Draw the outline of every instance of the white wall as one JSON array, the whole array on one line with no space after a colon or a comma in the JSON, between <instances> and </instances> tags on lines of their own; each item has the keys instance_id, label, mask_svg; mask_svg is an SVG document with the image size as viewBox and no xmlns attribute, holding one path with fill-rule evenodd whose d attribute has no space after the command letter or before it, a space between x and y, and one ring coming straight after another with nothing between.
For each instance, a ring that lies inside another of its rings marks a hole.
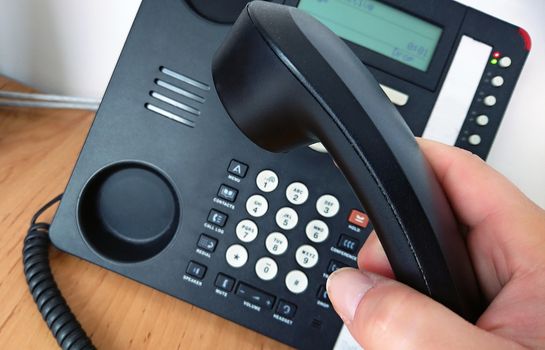
<instances>
[{"instance_id":1,"label":"white wall","mask_svg":"<svg viewBox=\"0 0 545 350\"><path fill-rule=\"evenodd\" d=\"M95 97L100 97L106 86L139 4L141 0L0 0L0 73L21 81L46 92ZM545 100L541 86L545 79L545 0L459 0L466 4L523 27L531 34L533 41L532 50L490 154L488 162L508 177L536 202L545 209Z\"/></svg>"},{"instance_id":2,"label":"white wall","mask_svg":"<svg viewBox=\"0 0 545 350\"><path fill-rule=\"evenodd\" d=\"M102 96L141 0L0 0L0 73L25 83L45 92L95 97Z\"/></svg>"}]
</instances>

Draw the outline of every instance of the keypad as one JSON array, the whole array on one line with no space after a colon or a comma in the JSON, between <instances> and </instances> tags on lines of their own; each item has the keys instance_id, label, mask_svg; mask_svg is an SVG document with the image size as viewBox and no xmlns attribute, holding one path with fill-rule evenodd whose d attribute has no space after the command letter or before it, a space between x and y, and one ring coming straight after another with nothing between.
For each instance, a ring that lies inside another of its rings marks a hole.
<instances>
[{"instance_id":1,"label":"keypad","mask_svg":"<svg viewBox=\"0 0 545 350\"><path fill-rule=\"evenodd\" d=\"M258 226L253 221L248 219L244 219L237 224L236 229L236 234L239 240L246 243L251 242L257 237L258 233Z\"/></svg>"},{"instance_id":2,"label":"keypad","mask_svg":"<svg viewBox=\"0 0 545 350\"><path fill-rule=\"evenodd\" d=\"M238 244L234 244L229 247L226 252L226 261L230 266L235 268L239 268L245 265L248 260L248 251L243 246Z\"/></svg>"},{"instance_id":3,"label":"keypad","mask_svg":"<svg viewBox=\"0 0 545 350\"><path fill-rule=\"evenodd\" d=\"M325 287L326 278L337 269L348 266L354 266L360 240L354 236L370 225L368 215L359 209L346 210L339 215L343 207L336 195L327 192L317 193L302 180L290 181L280 178L275 170L265 168L251 173L249 165L233 159L228 168L228 179L218 185L218 191L214 203L227 209L211 209L206 220L215 226L205 226L215 233L200 234L197 245L202 251L197 253L209 259L217 258L218 245L225 239L225 271L219 270L212 281L217 294L226 297L229 292L244 300L244 306L254 310L270 310L277 320L286 323L295 318L300 305L294 303L298 295L305 293L320 308L332 311ZM186 270L186 274L198 280L203 280L208 267L192 260ZM282 286L284 292L277 295L270 294L273 285ZM339 223L344 223L343 232L338 231ZM234 222L228 222L229 217L236 218ZM319 262L324 258L328 264Z\"/></svg>"},{"instance_id":4,"label":"keypad","mask_svg":"<svg viewBox=\"0 0 545 350\"><path fill-rule=\"evenodd\" d=\"M287 187L286 192L286 197L289 202L295 205L302 205L307 201L309 194L308 188L303 183L299 182L293 182Z\"/></svg>"},{"instance_id":5,"label":"keypad","mask_svg":"<svg viewBox=\"0 0 545 350\"><path fill-rule=\"evenodd\" d=\"M285 253L288 247L288 240L286 236L281 233L277 232L273 232L268 235L265 242L266 247L269 253L275 255L281 255Z\"/></svg>"},{"instance_id":6,"label":"keypad","mask_svg":"<svg viewBox=\"0 0 545 350\"><path fill-rule=\"evenodd\" d=\"M275 190L277 188L278 184L278 177L276 173L274 171L270 170L262 170L257 176L256 180L256 184L259 189L264 192L271 192Z\"/></svg>"},{"instance_id":7,"label":"keypad","mask_svg":"<svg viewBox=\"0 0 545 350\"><path fill-rule=\"evenodd\" d=\"M268 201L261 195L256 194L249 197L246 203L246 209L249 214L254 217L261 217L265 215L268 209Z\"/></svg>"},{"instance_id":8,"label":"keypad","mask_svg":"<svg viewBox=\"0 0 545 350\"><path fill-rule=\"evenodd\" d=\"M316 203L316 208L319 214L324 217L329 218L333 217L339 212L340 208L340 204L338 200L335 196L328 194L320 196Z\"/></svg>"},{"instance_id":9,"label":"keypad","mask_svg":"<svg viewBox=\"0 0 545 350\"><path fill-rule=\"evenodd\" d=\"M266 282L275 278L278 272L278 267L275 261L268 257L264 257L259 259L256 263L255 267L255 271L258 277Z\"/></svg>"},{"instance_id":10,"label":"keypad","mask_svg":"<svg viewBox=\"0 0 545 350\"><path fill-rule=\"evenodd\" d=\"M293 209L288 207L284 207L280 209L279 209L277 213L276 214L276 222L278 226L282 229L286 230L290 230L292 229L297 225L298 221L298 216L297 212Z\"/></svg>"},{"instance_id":11,"label":"keypad","mask_svg":"<svg viewBox=\"0 0 545 350\"><path fill-rule=\"evenodd\" d=\"M308 279L305 273L299 270L292 270L286 275L285 282L286 286L291 293L298 294L303 293L307 289L308 285Z\"/></svg>"}]
</instances>

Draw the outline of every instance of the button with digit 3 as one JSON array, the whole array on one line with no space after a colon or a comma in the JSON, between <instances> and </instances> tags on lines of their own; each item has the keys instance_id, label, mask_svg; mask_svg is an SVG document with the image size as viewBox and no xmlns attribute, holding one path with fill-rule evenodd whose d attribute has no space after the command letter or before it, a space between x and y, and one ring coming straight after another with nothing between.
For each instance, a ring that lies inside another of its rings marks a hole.
<instances>
[{"instance_id":1,"label":"button with digit 3","mask_svg":"<svg viewBox=\"0 0 545 350\"><path fill-rule=\"evenodd\" d=\"M313 247L309 245L302 245L296 250L295 257L297 262L301 267L306 268L311 268L315 266L318 262L319 256L318 251Z\"/></svg>"},{"instance_id":2,"label":"button with digit 3","mask_svg":"<svg viewBox=\"0 0 545 350\"><path fill-rule=\"evenodd\" d=\"M236 227L236 234L239 239L244 242L249 243L247 242L252 242L257 237L258 233L258 228L256 224L252 221L248 219L244 219L239 222Z\"/></svg>"},{"instance_id":3,"label":"button with digit 3","mask_svg":"<svg viewBox=\"0 0 545 350\"><path fill-rule=\"evenodd\" d=\"M279 209L276 215L276 222L279 227L285 230L290 230L292 229L297 225L298 221L298 216L297 212L293 209L288 207L284 207L280 209Z\"/></svg>"},{"instance_id":4,"label":"button with digit 3","mask_svg":"<svg viewBox=\"0 0 545 350\"><path fill-rule=\"evenodd\" d=\"M327 194L321 196L316 203L316 208L318 212L321 216L329 218L334 216L339 212L340 206L338 199L332 195Z\"/></svg>"},{"instance_id":5,"label":"button with digit 3","mask_svg":"<svg viewBox=\"0 0 545 350\"><path fill-rule=\"evenodd\" d=\"M286 275L285 282L286 286L291 293L298 294L303 293L307 289L308 285L308 279L306 275L302 271L298 270L292 270Z\"/></svg>"},{"instance_id":6,"label":"button with digit 3","mask_svg":"<svg viewBox=\"0 0 545 350\"><path fill-rule=\"evenodd\" d=\"M235 268L239 268L246 264L248 257L248 252L243 246L238 244L234 244L229 247L226 252L226 260L229 265Z\"/></svg>"},{"instance_id":7,"label":"button with digit 3","mask_svg":"<svg viewBox=\"0 0 545 350\"><path fill-rule=\"evenodd\" d=\"M246 203L246 209L248 213L254 217L261 217L266 214L266 213L268 209L268 203L265 197L264 197L260 195L256 194L249 197Z\"/></svg>"},{"instance_id":8,"label":"button with digit 3","mask_svg":"<svg viewBox=\"0 0 545 350\"><path fill-rule=\"evenodd\" d=\"M308 188L303 183L299 182L293 182L287 187L286 192L286 197L289 202L295 205L299 205L303 204L307 201L309 194Z\"/></svg>"},{"instance_id":9,"label":"button with digit 3","mask_svg":"<svg viewBox=\"0 0 545 350\"><path fill-rule=\"evenodd\" d=\"M273 280L276 276L278 271L278 267L276 263L272 258L266 257L261 257L256 263L255 267L255 271L258 277L265 281Z\"/></svg>"},{"instance_id":10,"label":"button with digit 3","mask_svg":"<svg viewBox=\"0 0 545 350\"><path fill-rule=\"evenodd\" d=\"M275 190L277 188L278 184L278 177L276 173L271 170L263 170L257 175L256 180L256 184L259 189L264 192L271 192Z\"/></svg>"},{"instance_id":11,"label":"button with digit 3","mask_svg":"<svg viewBox=\"0 0 545 350\"><path fill-rule=\"evenodd\" d=\"M285 235L281 233L277 232L271 232L267 237L265 243L268 252L274 255L282 255L287 250L288 246L288 241Z\"/></svg>"},{"instance_id":12,"label":"button with digit 3","mask_svg":"<svg viewBox=\"0 0 545 350\"><path fill-rule=\"evenodd\" d=\"M329 234L329 230L328 226L324 221L320 220L311 220L307 225L305 230L307 238L313 242L320 243L324 241L328 238Z\"/></svg>"}]
</instances>

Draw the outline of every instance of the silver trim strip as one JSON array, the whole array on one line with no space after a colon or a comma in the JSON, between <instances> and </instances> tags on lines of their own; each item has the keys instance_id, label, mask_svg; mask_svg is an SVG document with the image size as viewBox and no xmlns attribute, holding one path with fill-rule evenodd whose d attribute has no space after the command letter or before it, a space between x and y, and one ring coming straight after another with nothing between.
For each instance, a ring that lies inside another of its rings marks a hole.
<instances>
[{"instance_id":1,"label":"silver trim strip","mask_svg":"<svg viewBox=\"0 0 545 350\"><path fill-rule=\"evenodd\" d=\"M196 87L205 91L209 91L210 90L210 86L208 85L193 79L189 77L171 70L165 67L160 67L160 71L165 74L169 76L179 80Z\"/></svg>"},{"instance_id":2,"label":"silver trim strip","mask_svg":"<svg viewBox=\"0 0 545 350\"><path fill-rule=\"evenodd\" d=\"M201 103L204 103L205 99L202 97L178 87L166 82L159 79L155 80L156 85L157 85L166 89L173 92Z\"/></svg>"},{"instance_id":3,"label":"silver trim strip","mask_svg":"<svg viewBox=\"0 0 545 350\"><path fill-rule=\"evenodd\" d=\"M189 120L170 112L162 109L154 105L147 103L146 102L145 106L147 109L160 115L190 127L194 127L195 126L195 122Z\"/></svg>"},{"instance_id":4,"label":"silver trim strip","mask_svg":"<svg viewBox=\"0 0 545 350\"><path fill-rule=\"evenodd\" d=\"M177 101L168 97L154 91L152 91L151 94L152 97L185 111L195 115L198 116L200 115L200 111L197 109L180 102Z\"/></svg>"}]
</instances>

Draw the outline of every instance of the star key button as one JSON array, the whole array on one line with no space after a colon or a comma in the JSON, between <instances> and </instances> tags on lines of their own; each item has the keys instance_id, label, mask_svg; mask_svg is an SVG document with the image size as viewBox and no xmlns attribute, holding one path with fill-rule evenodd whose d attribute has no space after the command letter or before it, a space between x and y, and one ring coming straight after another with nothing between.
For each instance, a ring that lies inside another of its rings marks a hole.
<instances>
[{"instance_id":1,"label":"star key button","mask_svg":"<svg viewBox=\"0 0 545 350\"><path fill-rule=\"evenodd\" d=\"M242 245L238 244L233 244L227 249L226 254L226 261L230 266L235 268L239 268L245 265L248 259L248 253L246 249Z\"/></svg>"}]
</instances>

